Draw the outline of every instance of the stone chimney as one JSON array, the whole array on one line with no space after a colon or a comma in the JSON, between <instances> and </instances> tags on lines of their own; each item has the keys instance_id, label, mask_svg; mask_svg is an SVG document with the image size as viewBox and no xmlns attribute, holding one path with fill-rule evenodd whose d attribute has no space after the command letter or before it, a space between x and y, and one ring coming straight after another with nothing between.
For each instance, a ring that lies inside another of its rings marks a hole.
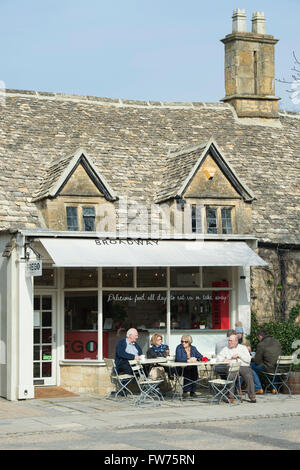
<instances>
[{"instance_id":1,"label":"stone chimney","mask_svg":"<svg viewBox=\"0 0 300 470\"><path fill-rule=\"evenodd\" d=\"M272 36L266 34L265 17L263 12L255 12L252 16L252 31L247 33L245 10L239 9L233 10L232 23L232 33L221 40L225 45L225 89L226 95L222 101L228 102L233 105L239 117L247 117L276 118L278 114L278 99L275 95L274 45L279 41Z\"/></svg>"}]
</instances>

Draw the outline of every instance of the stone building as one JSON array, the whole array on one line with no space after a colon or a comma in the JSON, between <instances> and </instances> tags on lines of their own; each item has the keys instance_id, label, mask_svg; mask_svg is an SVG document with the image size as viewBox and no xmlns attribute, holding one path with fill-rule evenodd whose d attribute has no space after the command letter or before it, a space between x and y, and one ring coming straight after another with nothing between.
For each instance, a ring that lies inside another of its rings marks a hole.
<instances>
[{"instance_id":1,"label":"stone building","mask_svg":"<svg viewBox=\"0 0 300 470\"><path fill-rule=\"evenodd\" d=\"M145 351L153 331L161 330L173 351L183 332L189 331L200 351L209 354L213 352L215 343L237 320L242 321L247 333L250 329L250 311L255 311L260 319L286 318L291 308L299 302L300 241L299 232L299 156L300 114L279 111L274 86L274 49L277 39L266 33L263 13L254 13L252 20L252 32L246 32L245 11L234 10L232 32L221 41L225 44L225 97L218 103L173 103L100 98L8 89L1 107L0 176L0 246L2 255L0 264L1 346L1 396L13 400L33 397L35 386L62 385L73 391L106 391L103 357L113 357L116 342L131 325L139 328L141 345Z\"/></svg>"}]
</instances>

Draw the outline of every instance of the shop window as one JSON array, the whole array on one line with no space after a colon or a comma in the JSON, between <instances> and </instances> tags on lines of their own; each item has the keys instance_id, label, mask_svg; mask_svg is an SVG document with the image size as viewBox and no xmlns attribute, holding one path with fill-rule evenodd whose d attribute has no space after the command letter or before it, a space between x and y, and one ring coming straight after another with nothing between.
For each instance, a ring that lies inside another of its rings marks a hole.
<instances>
[{"instance_id":1,"label":"shop window","mask_svg":"<svg viewBox=\"0 0 300 470\"><path fill-rule=\"evenodd\" d=\"M122 328L126 330L132 327L142 330L162 328L166 328L166 310L167 292L151 291L103 291L103 311L104 323L103 327L107 330L112 329L116 330Z\"/></svg>"},{"instance_id":2,"label":"shop window","mask_svg":"<svg viewBox=\"0 0 300 470\"><path fill-rule=\"evenodd\" d=\"M93 268L65 268L65 287L68 288L79 287L77 288L84 287L98 287L98 270Z\"/></svg>"},{"instance_id":3,"label":"shop window","mask_svg":"<svg viewBox=\"0 0 300 470\"><path fill-rule=\"evenodd\" d=\"M166 287L167 277L166 268L137 268L137 287Z\"/></svg>"},{"instance_id":4,"label":"shop window","mask_svg":"<svg viewBox=\"0 0 300 470\"><path fill-rule=\"evenodd\" d=\"M42 276L35 276L34 279L34 285L37 286L53 287L55 284L55 270L51 268L43 268L42 271Z\"/></svg>"},{"instance_id":5,"label":"shop window","mask_svg":"<svg viewBox=\"0 0 300 470\"><path fill-rule=\"evenodd\" d=\"M231 276L232 268L230 267L203 267L202 273L203 279L203 287L216 287L215 284L217 282L223 282L227 283L227 287L231 287Z\"/></svg>"},{"instance_id":6,"label":"shop window","mask_svg":"<svg viewBox=\"0 0 300 470\"><path fill-rule=\"evenodd\" d=\"M171 287L200 287L200 280L199 267L181 267L177 268L170 268L170 282Z\"/></svg>"},{"instance_id":7,"label":"shop window","mask_svg":"<svg viewBox=\"0 0 300 470\"><path fill-rule=\"evenodd\" d=\"M102 273L102 282L104 287L133 287L133 268L103 268Z\"/></svg>"},{"instance_id":8,"label":"shop window","mask_svg":"<svg viewBox=\"0 0 300 470\"><path fill-rule=\"evenodd\" d=\"M98 349L98 292L65 292L65 359L97 359Z\"/></svg>"},{"instance_id":9,"label":"shop window","mask_svg":"<svg viewBox=\"0 0 300 470\"><path fill-rule=\"evenodd\" d=\"M91 205L87 206L82 206L66 206L66 222L67 230L72 231L95 231L95 207Z\"/></svg>"},{"instance_id":10,"label":"shop window","mask_svg":"<svg viewBox=\"0 0 300 470\"><path fill-rule=\"evenodd\" d=\"M174 329L186 330L195 329L229 329L229 291L213 291L171 291L171 328Z\"/></svg>"}]
</instances>

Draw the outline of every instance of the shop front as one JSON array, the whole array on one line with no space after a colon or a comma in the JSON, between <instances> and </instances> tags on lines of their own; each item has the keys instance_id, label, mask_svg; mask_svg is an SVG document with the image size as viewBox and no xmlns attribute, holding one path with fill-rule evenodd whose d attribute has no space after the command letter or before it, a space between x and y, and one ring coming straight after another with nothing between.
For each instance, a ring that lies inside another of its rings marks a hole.
<instances>
[{"instance_id":1,"label":"shop front","mask_svg":"<svg viewBox=\"0 0 300 470\"><path fill-rule=\"evenodd\" d=\"M166 240L96 239L91 236L67 236L60 232L35 234L24 232L16 235L16 244L6 262L7 324L1 329L5 338L7 355L6 360L1 366L1 395L11 400L33 398L35 386L60 385L72 391L106 393L110 385L106 372L103 357L114 358L117 341L125 336L130 327L138 328L139 335L138 341L144 353L148 349L151 336L159 330L173 355L183 333L191 334L194 344L203 355L213 354L216 343L237 320L241 320L247 333L250 329L250 266L263 266L267 264L253 252L254 239L224 241L204 240ZM39 259L40 272L35 275L28 271L28 262Z\"/></svg>"},{"instance_id":2,"label":"shop front","mask_svg":"<svg viewBox=\"0 0 300 470\"><path fill-rule=\"evenodd\" d=\"M101 377L104 372L103 357L114 358L117 341L125 336L127 330L131 327L137 328L139 333L139 343L145 353L154 332L161 332L173 355L183 333L191 334L195 346L205 355L213 354L216 343L237 320L242 320L246 331L250 329L249 265L266 264L243 242L164 241L142 240L129 241L109 240L40 238L35 245L45 258L42 276L34 277L34 351L33 384L38 385L61 384L75 391L101 391Z\"/></svg>"}]
</instances>

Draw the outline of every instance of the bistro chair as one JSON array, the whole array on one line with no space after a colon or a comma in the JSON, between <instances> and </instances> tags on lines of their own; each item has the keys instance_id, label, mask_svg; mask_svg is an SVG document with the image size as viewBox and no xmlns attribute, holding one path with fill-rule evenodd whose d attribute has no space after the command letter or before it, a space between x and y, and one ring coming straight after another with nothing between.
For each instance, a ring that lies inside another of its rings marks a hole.
<instances>
[{"instance_id":1,"label":"bistro chair","mask_svg":"<svg viewBox=\"0 0 300 470\"><path fill-rule=\"evenodd\" d=\"M159 385L165 381L162 379L153 380L148 378L142 365L139 361L129 361L130 364L133 371L137 386L138 386L139 394L137 398L133 403L133 405L139 405L147 403L158 405L164 400L159 388Z\"/></svg>"},{"instance_id":2,"label":"bistro chair","mask_svg":"<svg viewBox=\"0 0 300 470\"><path fill-rule=\"evenodd\" d=\"M208 381L213 395L211 399L210 403L217 402L218 404L223 400L228 403L231 403L229 398L231 397L235 399L241 404L241 397L239 393L237 394L235 390L235 385L239 375L240 363L238 362L234 362L229 366L226 379L217 378L212 380Z\"/></svg>"},{"instance_id":3,"label":"bistro chair","mask_svg":"<svg viewBox=\"0 0 300 470\"><path fill-rule=\"evenodd\" d=\"M118 398L121 396L127 396L128 393L132 397L133 395L132 391L127 387L133 379L134 381L134 375L124 374L118 374L115 364L115 361L112 359L104 358L105 363L110 377L111 383L114 385L115 389L110 396L115 396L113 397Z\"/></svg>"},{"instance_id":4,"label":"bistro chair","mask_svg":"<svg viewBox=\"0 0 300 470\"><path fill-rule=\"evenodd\" d=\"M279 356L277 361L276 366L274 373L261 372L262 376L267 380L267 385L265 389L265 393L270 387L272 392L272 390L276 390L277 395L282 387L286 387L291 396L291 391L287 383L288 379L290 375L293 362L293 356Z\"/></svg>"}]
</instances>

